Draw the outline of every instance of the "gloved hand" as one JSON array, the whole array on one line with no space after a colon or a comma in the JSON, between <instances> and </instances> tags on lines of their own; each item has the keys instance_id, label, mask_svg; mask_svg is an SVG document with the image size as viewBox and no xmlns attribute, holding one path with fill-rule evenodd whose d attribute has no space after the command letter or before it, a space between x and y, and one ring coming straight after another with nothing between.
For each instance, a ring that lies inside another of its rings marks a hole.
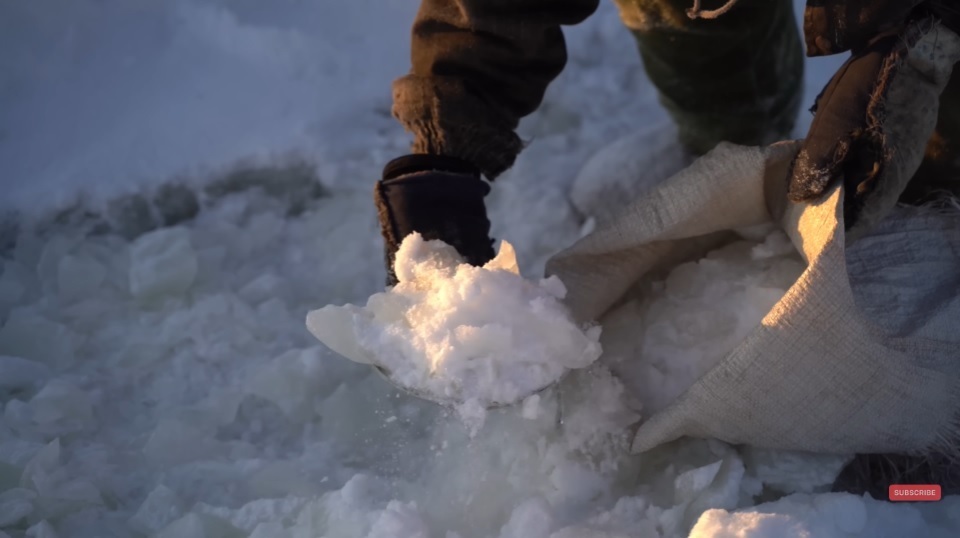
<instances>
[{"instance_id":1,"label":"gloved hand","mask_svg":"<svg viewBox=\"0 0 960 538\"><path fill-rule=\"evenodd\" d=\"M814 122L793 165L789 189L790 198L797 202L817 200L837 181L843 181L845 222L852 239L881 219L896 203L900 195L921 164L927 144L936 126L940 95L950 78L954 64L960 59L960 38L931 11L930 1L914 8L918 2L847 0L823 0L830 6L808 7L805 25L809 55L830 54L853 48L853 54L832 79L816 101ZM862 26L850 29L834 28L838 17L873 24L873 34ZM817 18L818 8L834 15Z\"/></svg>"},{"instance_id":2,"label":"gloved hand","mask_svg":"<svg viewBox=\"0 0 960 538\"><path fill-rule=\"evenodd\" d=\"M483 265L494 257L493 241L489 236L490 223L487 217L484 199L491 187L481 179L479 170L471 164L456 158L423 154L416 154L395 159L386 166L375 190L375 199L385 247L385 259L387 274L387 285L395 285L397 281L393 266L396 252L405 237L416 231L428 240L438 239L453 246L472 265Z\"/></svg>"}]
</instances>

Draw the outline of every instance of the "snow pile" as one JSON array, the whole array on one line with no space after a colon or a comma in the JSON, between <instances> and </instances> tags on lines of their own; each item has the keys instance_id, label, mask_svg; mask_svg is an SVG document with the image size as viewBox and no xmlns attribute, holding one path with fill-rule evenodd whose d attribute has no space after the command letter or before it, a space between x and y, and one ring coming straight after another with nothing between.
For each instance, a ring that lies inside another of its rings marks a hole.
<instances>
[{"instance_id":1,"label":"snow pile","mask_svg":"<svg viewBox=\"0 0 960 538\"><path fill-rule=\"evenodd\" d=\"M636 293L634 297L601 320L604 329L601 341L605 352L604 360L620 377L642 405L645 414L655 413L670 404L745 339L797 279L804 269L803 261L785 234L778 230L771 233L761 242L742 240L713 251L701 260L682 264L673 269L664 280L651 283Z\"/></svg>"},{"instance_id":2,"label":"snow pile","mask_svg":"<svg viewBox=\"0 0 960 538\"><path fill-rule=\"evenodd\" d=\"M332 349L357 362L373 364L385 369L389 378L399 386L434 401L457 404L465 415L473 415L475 410L492 406L513 404L559 380L567 370L587 367L600 356L600 327L579 328L561 302L567 291L556 276L533 283L520 276L513 247L504 241L497 256L483 267L470 266L453 247L439 241L426 241L417 233L405 238L396 255L395 268L399 283L388 291L370 296L365 308L353 306L328 306L310 313L306 323L313 334Z\"/></svg>"}]
</instances>

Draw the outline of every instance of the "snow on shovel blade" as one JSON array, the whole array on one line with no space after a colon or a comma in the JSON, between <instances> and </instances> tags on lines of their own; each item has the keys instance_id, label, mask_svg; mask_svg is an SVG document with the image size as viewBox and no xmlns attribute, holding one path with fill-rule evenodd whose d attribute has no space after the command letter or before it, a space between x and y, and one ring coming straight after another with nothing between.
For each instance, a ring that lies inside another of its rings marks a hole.
<instances>
[{"instance_id":1,"label":"snow on shovel blade","mask_svg":"<svg viewBox=\"0 0 960 538\"><path fill-rule=\"evenodd\" d=\"M481 268L466 263L454 248L440 241L425 241L416 233L405 240L397 252L395 270L401 282L385 292L372 295L365 306L328 306L309 313L306 325L315 336L333 350L354 361L375 366L384 379L408 393L445 405L467 404L487 408L514 404L553 385L569 370L589 366L600 356L599 327L580 327L560 300L567 291L557 278L530 281L520 276L513 247L503 241L498 256Z\"/></svg>"}]
</instances>

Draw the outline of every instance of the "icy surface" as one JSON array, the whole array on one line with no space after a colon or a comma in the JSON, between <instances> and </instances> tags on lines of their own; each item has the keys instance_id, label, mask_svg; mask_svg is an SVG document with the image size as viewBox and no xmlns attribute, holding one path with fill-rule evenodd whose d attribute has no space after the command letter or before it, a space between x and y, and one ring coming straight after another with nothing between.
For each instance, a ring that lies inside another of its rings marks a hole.
<instances>
[{"instance_id":1,"label":"icy surface","mask_svg":"<svg viewBox=\"0 0 960 538\"><path fill-rule=\"evenodd\" d=\"M389 81L407 70L409 27L417 3L398 0L261 1L248 0L53 0L0 3L0 162L4 189L0 209L17 208L28 223L51 208L68 208L82 190L92 212L109 210L127 228L99 235L51 218L43 231L10 228L0 212L0 428L0 537L251 536L255 538L378 537L604 538L682 536L696 525L698 535L797 536L956 536L960 527L956 498L923 506L892 505L846 495L824 494L842 460L799 454L745 452L717 443L681 441L640 457L627 455L629 426L637 420L622 385L599 365L570 373L560 387L490 415L474 439L457 416L394 390L366 368L331 354L306 331L302 320L315 305L362 301L383 288L382 251L369 189L386 161L408 150L409 140L389 114ZM521 136L533 142L488 196L494 235L515 241L525 277L538 277L546 257L573 241L587 226L570 206L569 189L582 165L602 146L666 117L642 71L634 44L609 1L585 24L567 30L570 64L546 95L543 107L521 124ZM205 183L230 168L280 170L290 159L312 165L330 194L295 210L258 189L205 201ZM843 57L809 61L806 108ZM111 199L157 186L169 187L174 203L145 213L143 198ZM137 236L174 214L187 217L176 230Z\"/></svg>"},{"instance_id":2,"label":"icy surface","mask_svg":"<svg viewBox=\"0 0 960 538\"><path fill-rule=\"evenodd\" d=\"M556 277L534 282L521 277L512 245L504 241L497 256L483 267L470 266L453 247L438 241L426 241L417 233L405 238L396 255L395 270L400 283L385 292L371 296L364 307L331 305L309 313L306 325L320 341L354 361L383 367L393 382L431 400L456 404L464 416L475 421L482 418L482 409L491 406L513 404L559 380L567 370L587 367L600 356L599 327L579 328L561 301L567 290Z\"/></svg>"}]
</instances>

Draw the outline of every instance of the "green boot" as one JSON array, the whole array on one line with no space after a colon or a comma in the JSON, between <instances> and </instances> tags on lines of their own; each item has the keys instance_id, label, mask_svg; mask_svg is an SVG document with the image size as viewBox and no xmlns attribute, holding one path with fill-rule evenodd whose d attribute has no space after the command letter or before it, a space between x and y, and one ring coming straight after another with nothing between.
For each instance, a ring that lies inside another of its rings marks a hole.
<instances>
[{"instance_id":1,"label":"green boot","mask_svg":"<svg viewBox=\"0 0 960 538\"><path fill-rule=\"evenodd\" d=\"M615 0L625 23L637 40L646 72L659 91L661 101L678 126L680 142L696 154L706 153L722 140L745 145L763 145L790 137L803 95L803 52L792 4L789 0L738 0L730 11L713 19L691 19L687 13L694 0ZM704 9L716 9L723 4L722 0L704 0Z\"/></svg>"}]
</instances>

